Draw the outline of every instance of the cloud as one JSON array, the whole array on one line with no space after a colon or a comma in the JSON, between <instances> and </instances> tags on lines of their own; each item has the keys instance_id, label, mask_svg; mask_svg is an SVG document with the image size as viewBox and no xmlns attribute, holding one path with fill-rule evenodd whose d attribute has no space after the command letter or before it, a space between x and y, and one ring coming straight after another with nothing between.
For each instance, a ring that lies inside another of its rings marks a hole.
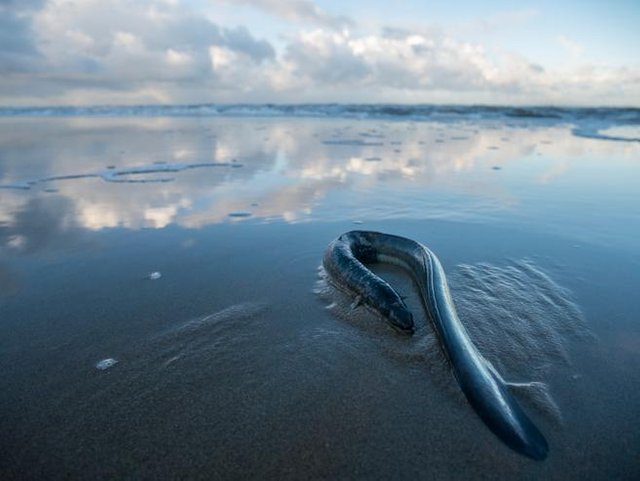
<instances>
[{"instance_id":1,"label":"cloud","mask_svg":"<svg viewBox=\"0 0 640 481\"><path fill-rule=\"evenodd\" d=\"M348 33L332 33L319 30L301 35L288 45L284 60L288 70L298 81L305 80L307 86L354 87L371 87L384 90L426 91L444 89L457 91L480 90L491 87L509 88L513 84L513 80L502 75L500 69L490 60L481 46L457 41L439 34L429 36L396 29L386 29L382 35L354 36ZM528 73L535 73L533 66Z\"/></svg>"},{"instance_id":2,"label":"cloud","mask_svg":"<svg viewBox=\"0 0 640 481\"><path fill-rule=\"evenodd\" d=\"M242 67L245 72L275 57L275 51L269 42L254 38L245 27L228 28L216 25L202 16L183 7L178 3L158 0L147 2L133 2L129 0L87 0L80 2L65 0L51 0L39 10L27 16L16 17L12 24L15 30L23 33L20 45L8 47L14 56L21 54L19 68L16 61L9 75L0 79L0 92L3 97L21 98L34 91L38 96L66 99L69 92L87 90L128 93L133 92L146 92L152 95L147 101L172 101L177 97L189 101L197 101L187 93L190 89L202 96L208 90L213 91L229 78L228 71L218 72L212 60L212 49L224 49L233 60L235 69Z\"/></svg>"},{"instance_id":3,"label":"cloud","mask_svg":"<svg viewBox=\"0 0 640 481\"><path fill-rule=\"evenodd\" d=\"M81 227L77 222L74 204L71 200L63 197L53 197L47 200L36 198L31 198L16 212L12 222L8 224L0 224L0 245L13 251L21 253L29 253L49 249L73 249L84 242Z\"/></svg>"},{"instance_id":4,"label":"cloud","mask_svg":"<svg viewBox=\"0 0 640 481\"><path fill-rule=\"evenodd\" d=\"M31 12L41 7L45 0L27 0L23 1L11 0L0 0L0 73L30 72L33 66L40 58L33 36L30 19Z\"/></svg>"},{"instance_id":5,"label":"cloud","mask_svg":"<svg viewBox=\"0 0 640 481\"><path fill-rule=\"evenodd\" d=\"M584 48L575 41L563 35L559 35L557 38L557 42L574 58L580 57L584 53Z\"/></svg>"},{"instance_id":6,"label":"cloud","mask_svg":"<svg viewBox=\"0 0 640 481\"><path fill-rule=\"evenodd\" d=\"M239 102L411 102L531 104L587 104L636 105L640 103L640 67L614 67L574 62L561 68L548 69L518 54L490 51L478 42L461 41L445 30L384 28L380 32L358 32L336 28L343 24L308 1L280 2L269 0L245 0L252 5L298 21L311 22L321 26L284 37L278 52L269 41L255 37L247 27L219 25L176 0L82 0L17 1L0 0L0 102L5 105ZM581 48L564 36L557 39L577 56ZM533 12L513 13L514 19L528 20ZM506 22L504 15L494 22Z\"/></svg>"},{"instance_id":7,"label":"cloud","mask_svg":"<svg viewBox=\"0 0 640 481\"><path fill-rule=\"evenodd\" d=\"M223 0L234 5L241 4L247 5L292 22L309 24L325 28L338 30L354 26L355 22L348 17L332 15L322 10L313 2L309 0Z\"/></svg>"},{"instance_id":8,"label":"cloud","mask_svg":"<svg viewBox=\"0 0 640 481\"><path fill-rule=\"evenodd\" d=\"M47 0L0 0L0 8L6 9L5 11L23 12L31 10L40 8Z\"/></svg>"},{"instance_id":9,"label":"cloud","mask_svg":"<svg viewBox=\"0 0 640 481\"><path fill-rule=\"evenodd\" d=\"M313 91L317 98L330 98L342 101L367 101L367 94L373 101L478 103L530 103L584 104L593 103L626 105L640 103L640 69L631 67L620 68L592 65L568 66L561 69L546 69L518 54L488 52L481 44L461 41L436 30L417 32L395 28L383 30L380 35L354 35L346 31L340 33L318 30L291 38L282 60L279 81L282 88L300 92Z\"/></svg>"},{"instance_id":10,"label":"cloud","mask_svg":"<svg viewBox=\"0 0 640 481\"><path fill-rule=\"evenodd\" d=\"M132 60L149 60L157 63L157 56L164 56L170 48L191 57L195 62L208 59L208 50L211 45L223 46L258 61L273 57L274 51L268 42L254 39L244 27L222 28L203 17L179 6L160 1L140 3L126 0L87 0L80 4L64 0L53 0L37 18L36 25L40 33L40 39L49 60L57 66L63 65L67 58L89 57L97 62L108 64L120 55ZM129 69L140 66L129 63ZM156 76L162 72L149 72ZM162 69L161 63L157 66Z\"/></svg>"}]
</instances>

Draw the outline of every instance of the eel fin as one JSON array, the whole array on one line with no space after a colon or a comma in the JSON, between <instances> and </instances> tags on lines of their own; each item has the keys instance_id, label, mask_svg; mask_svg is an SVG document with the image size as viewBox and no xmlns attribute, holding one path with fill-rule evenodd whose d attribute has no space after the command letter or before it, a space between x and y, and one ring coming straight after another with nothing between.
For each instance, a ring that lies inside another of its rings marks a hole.
<instances>
[{"instance_id":1,"label":"eel fin","mask_svg":"<svg viewBox=\"0 0 640 481\"><path fill-rule=\"evenodd\" d=\"M525 401L557 426L563 426L563 417L560 409L550 393L548 385L543 382L536 381L524 382L510 382L505 380L490 362L486 361L492 375L506 386L511 394Z\"/></svg>"},{"instance_id":2,"label":"eel fin","mask_svg":"<svg viewBox=\"0 0 640 481\"><path fill-rule=\"evenodd\" d=\"M521 383L511 382L505 383L512 394L517 394L519 398L523 399L556 425L561 426L564 424L562 414L560 409L550 393L548 385L543 382L535 381Z\"/></svg>"}]
</instances>

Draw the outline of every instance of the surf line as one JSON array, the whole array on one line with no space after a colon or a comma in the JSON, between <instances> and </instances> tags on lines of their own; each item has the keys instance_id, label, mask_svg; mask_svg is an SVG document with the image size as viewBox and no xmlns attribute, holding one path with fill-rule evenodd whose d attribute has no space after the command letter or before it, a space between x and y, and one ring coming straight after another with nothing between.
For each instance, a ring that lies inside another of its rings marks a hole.
<instances>
[{"instance_id":1,"label":"surf line","mask_svg":"<svg viewBox=\"0 0 640 481\"><path fill-rule=\"evenodd\" d=\"M410 273L418 288L423 306L438 335L441 347L449 362L459 386L475 411L491 431L509 447L519 453L535 460L544 460L548 453L548 444L544 436L529 418L509 391L507 384L491 364L481 354L474 345L456 312L449 290L445 273L436 255L425 246L408 238L371 231L350 231L333 240L325 251L323 263L329 282L356 298L356 305L363 304L384 318L398 331L408 334L414 333L413 316L400 295L385 281L368 269L364 264L387 263L399 266Z\"/></svg>"}]
</instances>

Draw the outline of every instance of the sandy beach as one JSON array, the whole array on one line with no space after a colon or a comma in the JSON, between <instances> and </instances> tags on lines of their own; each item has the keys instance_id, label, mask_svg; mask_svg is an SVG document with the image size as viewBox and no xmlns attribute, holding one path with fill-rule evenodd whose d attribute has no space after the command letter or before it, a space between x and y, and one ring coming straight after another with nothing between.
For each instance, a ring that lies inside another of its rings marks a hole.
<instances>
[{"instance_id":1,"label":"sandy beach","mask_svg":"<svg viewBox=\"0 0 640 481\"><path fill-rule=\"evenodd\" d=\"M563 119L464 113L455 118L393 118L363 113L359 118L282 115L93 115L0 117L0 367L0 478L11 479L630 479L639 476L637 415L640 411L640 326L638 227L640 223L640 145L637 126L572 122L573 112L562 111ZM490 432L460 393L409 277L395 267L371 267L406 297L419 326L414 337L401 337L369 311L356 309L327 286L318 271L324 251L332 238L355 228L406 236L429 246L442 260L460 316L480 350L509 381L538 384L515 394L549 441L549 458L539 463L514 453Z\"/></svg>"}]
</instances>

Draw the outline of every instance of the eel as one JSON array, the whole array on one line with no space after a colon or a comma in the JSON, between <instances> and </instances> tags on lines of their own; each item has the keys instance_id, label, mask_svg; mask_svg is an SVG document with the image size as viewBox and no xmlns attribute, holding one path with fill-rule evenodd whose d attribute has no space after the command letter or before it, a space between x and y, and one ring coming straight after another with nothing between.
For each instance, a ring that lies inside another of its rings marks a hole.
<instances>
[{"instance_id":1,"label":"eel","mask_svg":"<svg viewBox=\"0 0 640 481\"><path fill-rule=\"evenodd\" d=\"M509 391L507 384L491 364L481 354L471 340L467 331L457 315L449 290L444 270L435 254L425 246L408 238L371 231L349 231L330 243L323 257L323 266L328 276L328 280L339 289L356 297L356 304L363 304L384 318L399 332L410 334L414 332L413 316L400 295L385 281L368 269L364 264L377 263L388 263L400 266L410 273L418 288L421 300L428 318L435 328L442 349L452 369L459 386L476 413L491 431L511 449L534 460L545 460L549 449L545 437L530 419Z\"/></svg>"}]
</instances>

